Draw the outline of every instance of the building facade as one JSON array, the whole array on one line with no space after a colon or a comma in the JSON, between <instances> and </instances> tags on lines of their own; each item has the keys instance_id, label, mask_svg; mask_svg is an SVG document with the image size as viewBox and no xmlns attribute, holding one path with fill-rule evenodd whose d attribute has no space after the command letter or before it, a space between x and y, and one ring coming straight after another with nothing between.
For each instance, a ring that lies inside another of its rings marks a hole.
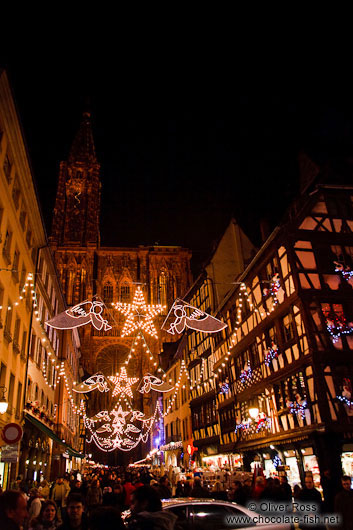
<instances>
[{"instance_id":1,"label":"building facade","mask_svg":"<svg viewBox=\"0 0 353 530\"><path fill-rule=\"evenodd\" d=\"M353 331L352 296L353 218L352 187L326 184L314 188L310 194L306 193L291 207L284 223L274 231L242 275L237 278L239 282L225 299L219 314L229 325L216 339L214 372L220 379L229 381L227 392L216 393L220 435L219 452L235 456L246 470L253 469L257 462L261 464L268 476L284 468L291 484L301 483L305 472L311 471L317 485L324 471L328 468L336 479L342 472L351 475L353 470L353 419L351 394Z\"/></svg>"},{"instance_id":2,"label":"building facade","mask_svg":"<svg viewBox=\"0 0 353 530\"><path fill-rule=\"evenodd\" d=\"M52 255L48 245L20 122L5 71L0 72L0 295L0 390L4 391L8 405L7 412L0 415L0 430L7 424L15 423L22 428L23 435L22 440L15 444L16 454L8 457L5 443L1 437L0 482L4 488L10 487L18 474L32 479L49 478L53 451L53 439L61 441L57 419L63 404L56 388L58 379L64 333L57 333L45 326L45 321L65 308ZM76 426L72 432L74 439L77 435ZM76 349L75 358L79 358Z\"/></svg>"}]
</instances>

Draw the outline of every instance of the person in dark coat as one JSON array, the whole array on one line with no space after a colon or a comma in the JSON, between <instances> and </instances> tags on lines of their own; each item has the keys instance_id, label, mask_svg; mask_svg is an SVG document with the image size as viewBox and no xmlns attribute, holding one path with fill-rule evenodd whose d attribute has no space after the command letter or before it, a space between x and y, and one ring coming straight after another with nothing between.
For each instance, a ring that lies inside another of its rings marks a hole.
<instances>
[{"instance_id":1,"label":"person in dark coat","mask_svg":"<svg viewBox=\"0 0 353 530\"><path fill-rule=\"evenodd\" d=\"M209 494L208 490L201 485L201 478L199 477L195 477L194 480L194 484L192 489L190 493L190 497L199 498L209 498Z\"/></svg>"},{"instance_id":2,"label":"person in dark coat","mask_svg":"<svg viewBox=\"0 0 353 530\"><path fill-rule=\"evenodd\" d=\"M292 496L293 496L291 487L288 483L288 480L286 476L282 476L280 477L280 481L281 487L280 485L281 490L281 494L282 500L290 502L292 501Z\"/></svg>"},{"instance_id":3,"label":"person in dark coat","mask_svg":"<svg viewBox=\"0 0 353 530\"><path fill-rule=\"evenodd\" d=\"M89 518L89 530L122 530L126 529L120 514L119 510L111 506L103 506L95 509L92 513Z\"/></svg>"},{"instance_id":4,"label":"person in dark coat","mask_svg":"<svg viewBox=\"0 0 353 530\"><path fill-rule=\"evenodd\" d=\"M174 529L177 518L175 514L167 510L162 510L162 504L157 491L153 488L149 486L143 486L132 492L131 515L126 521L128 530L172 530Z\"/></svg>"},{"instance_id":5,"label":"person in dark coat","mask_svg":"<svg viewBox=\"0 0 353 530\"><path fill-rule=\"evenodd\" d=\"M172 494L171 490L169 486L169 480L167 476L166 475L162 477L161 476L159 483L159 485L157 489L160 499L164 499L171 498Z\"/></svg>"},{"instance_id":6,"label":"person in dark coat","mask_svg":"<svg viewBox=\"0 0 353 530\"><path fill-rule=\"evenodd\" d=\"M351 477L347 476L343 476L341 480L343 489L338 493L336 495L334 501L334 512L340 514L342 518L342 521L339 527L335 527L341 530L353 530L353 491L351 488Z\"/></svg>"},{"instance_id":7,"label":"person in dark coat","mask_svg":"<svg viewBox=\"0 0 353 530\"><path fill-rule=\"evenodd\" d=\"M88 521L85 513L84 512L84 503L82 497L78 494L70 494L67 500L67 508L64 522L59 526L57 530L88 530Z\"/></svg>"},{"instance_id":8,"label":"person in dark coat","mask_svg":"<svg viewBox=\"0 0 353 530\"><path fill-rule=\"evenodd\" d=\"M189 497L191 492L191 486L189 482L184 477L182 480L178 481L176 489L176 497Z\"/></svg>"},{"instance_id":9,"label":"person in dark coat","mask_svg":"<svg viewBox=\"0 0 353 530\"><path fill-rule=\"evenodd\" d=\"M21 492L17 490L8 490L0 495L0 514L1 530L20 530L24 524L25 520L28 518L27 501Z\"/></svg>"},{"instance_id":10,"label":"person in dark coat","mask_svg":"<svg viewBox=\"0 0 353 530\"><path fill-rule=\"evenodd\" d=\"M324 500L324 509L325 513L333 513L334 509L334 502L336 494L340 491L341 484L333 479L331 475L331 470L327 469L323 472L323 476L321 478L321 485L323 490Z\"/></svg>"},{"instance_id":11,"label":"person in dark coat","mask_svg":"<svg viewBox=\"0 0 353 530\"><path fill-rule=\"evenodd\" d=\"M313 476L308 473L305 477L305 486L299 494L298 500L307 503L316 503L318 506L319 512L322 512L323 505L321 493L314 487Z\"/></svg>"}]
</instances>

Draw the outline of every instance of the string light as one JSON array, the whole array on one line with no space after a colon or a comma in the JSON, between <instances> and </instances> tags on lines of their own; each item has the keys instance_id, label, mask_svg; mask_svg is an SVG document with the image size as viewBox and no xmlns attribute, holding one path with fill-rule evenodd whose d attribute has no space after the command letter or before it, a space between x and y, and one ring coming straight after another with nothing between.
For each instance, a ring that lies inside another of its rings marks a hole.
<instances>
[{"instance_id":1,"label":"string light","mask_svg":"<svg viewBox=\"0 0 353 530\"><path fill-rule=\"evenodd\" d=\"M158 337L156 329L153 323L153 319L165 309L165 306L159 305L147 305L145 301L143 293L140 287L138 287L135 292L132 304L124 303L120 302L112 303L113 307L127 317L121 335L123 337L130 334L134 331L140 329L157 339Z\"/></svg>"}]
</instances>

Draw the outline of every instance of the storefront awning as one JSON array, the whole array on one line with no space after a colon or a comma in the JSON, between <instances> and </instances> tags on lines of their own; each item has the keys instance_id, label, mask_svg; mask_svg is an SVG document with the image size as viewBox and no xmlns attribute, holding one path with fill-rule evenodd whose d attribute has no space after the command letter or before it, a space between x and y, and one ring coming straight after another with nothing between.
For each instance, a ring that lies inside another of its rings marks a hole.
<instances>
[{"instance_id":1,"label":"storefront awning","mask_svg":"<svg viewBox=\"0 0 353 530\"><path fill-rule=\"evenodd\" d=\"M54 441L65 448L66 452L71 456L78 458L84 458L84 455L76 451L71 447L60 439L50 428L46 426L40 421L30 414L25 414L25 418L48 436Z\"/></svg>"}]
</instances>

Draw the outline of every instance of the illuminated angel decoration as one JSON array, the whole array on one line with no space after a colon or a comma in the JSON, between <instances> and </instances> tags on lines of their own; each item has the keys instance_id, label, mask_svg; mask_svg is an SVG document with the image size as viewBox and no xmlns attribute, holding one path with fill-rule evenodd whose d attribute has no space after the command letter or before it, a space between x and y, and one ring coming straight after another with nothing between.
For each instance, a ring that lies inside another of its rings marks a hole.
<instances>
[{"instance_id":1,"label":"illuminated angel decoration","mask_svg":"<svg viewBox=\"0 0 353 530\"><path fill-rule=\"evenodd\" d=\"M142 385L140 389L139 390L140 393L148 393L152 390L154 390L158 392L168 392L175 388L168 383L163 381L157 377L150 374L148 374L143 377L142 381Z\"/></svg>"},{"instance_id":2,"label":"illuminated angel decoration","mask_svg":"<svg viewBox=\"0 0 353 530\"><path fill-rule=\"evenodd\" d=\"M93 441L99 449L108 452L118 449L124 451L129 451L136 447L140 442L146 442L152 427L155 420L155 415L147 419L144 414L139 411L132 410L124 410L120 407L109 412L107 418L107 411L102 411L95 416L90 418L85 416L84 420L87 431L89 443Z\"/></svg>"},{"instance_id":3,"label":"illuminated angel decoration","mask_svg":"<svg viewBox=\"0 0 353 530\"><path fill-rule=\"evenodd\" d=\"M161 328L166 330L169 334L180 334L187 328L206 333L213 333L218 332L227 327L227 324L212 316L189 304L183 300L176 299L166 319ZM173 311L174 320L170 324L168 329L164 328L165 325L170 315Z\"/></svg>"},{"instance_id":4,"label":"illuminated angel decoration","mask_svg":"<svg viewBox=\"0 0 353 530\"><path fill-rule=\"evenodd\" d=\"M101 392L108 392L110 389L107 381L105 377L102 373L96 373L87 379L83 382L73 387L73 391L79 393L83 393L90 392L97 389Z\"/></svg>"},{"instance_id":5,"label":"illuminated angel decoration","mask_svg":"<svg viewBox=\"0 0 353 530\"><path fill-rule=\"evenodd\" d=\"M99 331L103 329L106 331L113 327L109 325L107 320L103 319L102 314L104 307L104 303L99 301L93 300L95 301L84 301L57 315L50 320L46 322L47 325L56 329L73 329L91 323Z\"/></svg>"}]
</instances>

